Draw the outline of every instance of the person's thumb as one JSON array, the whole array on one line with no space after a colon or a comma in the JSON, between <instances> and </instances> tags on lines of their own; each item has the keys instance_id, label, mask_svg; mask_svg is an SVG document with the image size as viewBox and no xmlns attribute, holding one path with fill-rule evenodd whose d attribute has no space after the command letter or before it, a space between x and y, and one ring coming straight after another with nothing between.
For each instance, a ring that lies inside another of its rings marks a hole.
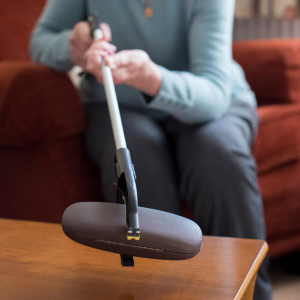
<instances>
[{"instance_id":1,"label":"person's thumb","mask_svg":"<svg viewBox=\"0 0 300 300\"><path fill-rule=\"evenodd\" d=\"M102 40L109 42L113 41L112 40L111 31L110 26L106 23L102 22L101 24L100 22L100 27L103 33L103 37Z\"/></svg>"}]
</instances>

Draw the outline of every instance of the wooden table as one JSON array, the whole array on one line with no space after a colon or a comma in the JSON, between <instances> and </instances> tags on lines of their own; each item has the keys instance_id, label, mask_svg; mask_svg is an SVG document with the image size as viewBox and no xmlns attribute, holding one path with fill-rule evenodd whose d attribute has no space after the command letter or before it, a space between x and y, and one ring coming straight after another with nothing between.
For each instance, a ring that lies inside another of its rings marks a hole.
<instances>
[{"instance_id":1,"label":"wooden table","mask_svg":"<svg viewBox=\"0 0 300 300\"><path fill-rule=\"evenodd\" d=\"M71 299L92 300L110 299L115 300L145 300L176 299L180 300L195 299L231 299L252 299L256 273L268 250L268 246L264 241L211 237L204 237L203 247L199 255L191 260L183 261L163 261L135 258L135 268L122 268L119 255L100 251L77 244L66 237L63 233L60 225L55 224L19 221L0 219L0 299L11 300L67 300Z\"/></svg>"}]
</instances>

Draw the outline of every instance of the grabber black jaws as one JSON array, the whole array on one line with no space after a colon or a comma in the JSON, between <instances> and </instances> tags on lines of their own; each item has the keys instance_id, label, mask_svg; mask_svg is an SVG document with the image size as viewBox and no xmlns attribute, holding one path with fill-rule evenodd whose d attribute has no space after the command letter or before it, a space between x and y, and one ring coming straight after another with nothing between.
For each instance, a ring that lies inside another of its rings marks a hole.
<instances>
[{"instance_id":1,"label":"grabber black jaws","mask_svg":"<svg viewBox=\"0 0 300 300\"><path fill-rule=\"evenodd\" d=\"M89 14L88 18L88 22L92 38L93 36L94 38L94 31L99 28L98 17L98 13L96 12L92 12L94 13Z\"/></svg>"},{"instance_id":2,"label":"grabber black jaws","mask_svg":"<svg viewBox=\"0 0 300 300\"><path fill-rule=\"evenodd\" d=\"M140 240L140 233L138 211L138 198L136 184L136 176L135 172L134 167L131 160L130 151L126 148L119 148L116 152L114 164L115 180L115 188L117 192L117 203L125 203L125 214L127 233L127 240Z\"/></svg>"}]
</instances>

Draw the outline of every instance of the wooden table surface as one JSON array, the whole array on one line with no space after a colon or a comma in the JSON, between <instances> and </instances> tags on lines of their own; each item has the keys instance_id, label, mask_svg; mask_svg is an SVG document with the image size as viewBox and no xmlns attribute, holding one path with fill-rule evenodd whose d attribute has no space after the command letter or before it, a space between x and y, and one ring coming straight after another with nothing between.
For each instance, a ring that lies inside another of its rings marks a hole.
<instances>
[{"instance_id":1,"label":"wooden table surface","mask_svg":"<svg viewBox=\"0 0 300 300\"><path fill-rule=\"evenodd\" d=\"M67 300L71 299L94 300L108 299L125 300L149 299L153 300L168 299L186 300L191 299L231 299L252 299L252 291L257 271L268 250L268 246L264 241L210 237L204 237L203 247L199 255L191 260L183 261L164 261L135 258L135 268L122 268L119 255L101 251L80 245L67 238L63 233L60 224L41 223L0 219L0 299L11 300Z\"/></svg>"}]
</instances>

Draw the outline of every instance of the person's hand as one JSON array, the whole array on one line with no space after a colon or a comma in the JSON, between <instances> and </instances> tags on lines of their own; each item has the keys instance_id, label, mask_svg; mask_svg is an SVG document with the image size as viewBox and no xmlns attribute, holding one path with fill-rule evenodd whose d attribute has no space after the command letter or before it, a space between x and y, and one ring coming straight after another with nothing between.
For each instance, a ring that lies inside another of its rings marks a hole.
<instances>
[{"instance_id":1,"label":"person's hand","mask_svg":"<svg viewBox=\"0 0 300 300\"><path fill-rule=\"evenodd\" d=\"M92 39L89 26L87 22L78 22L74 27L69 38L71 58L73 63L81 67L86 71L90 68L90 65L94 63L95 58L101 62L101 58L114 53L116 51L116 47L108 42L112 41L111 40L111 31L109 25L105 23L101 23L100 26L103 32L103 37L101 40L95 41Z\"/></svg>"},{"instance_id":2,"label":"person's hand","mask_svg":"<svg viewBox=\"0 0 300 300\"><path fill-rule=\"evenodd\" d=\"M111 33L109 25L105 23L100 24L104 37L100 40L95 41L91 38L89 26L87 22L80 22L75 25L70 37L70 48L72 61L83 68L85 72L93 74L99 82L103 84L103 79L101 69L102 60L105 59L105 64L111 68L114 81L115 84L125 84L133 87L143 92L152 96L157 95L162 81L162 75L158 66L154 63L152 61L146 52L141 50L127 50L121 51L115 54L116 48L115 46L109 43L111 40Z\"/></svg>"},{"instance_id":3,"label":"person's hand","mask_svg":"<svg viewBox=\"0 0 300 300\"><path fill-rule=\"evenodd\" d=\"M158 66L153 62L145 51L139 50L124 50L114 54L112 54L105 57L105 64L111 68L114 82L116 85L121 84L125 84L133 87L151 96L155 96L158 94L162 81L162 75L160 70ZM101 69L97 63L96 58L94 64L90 66L89 72L93 73L99 82L103 83L103 79Z\"/></svg>"}]
</instances>

